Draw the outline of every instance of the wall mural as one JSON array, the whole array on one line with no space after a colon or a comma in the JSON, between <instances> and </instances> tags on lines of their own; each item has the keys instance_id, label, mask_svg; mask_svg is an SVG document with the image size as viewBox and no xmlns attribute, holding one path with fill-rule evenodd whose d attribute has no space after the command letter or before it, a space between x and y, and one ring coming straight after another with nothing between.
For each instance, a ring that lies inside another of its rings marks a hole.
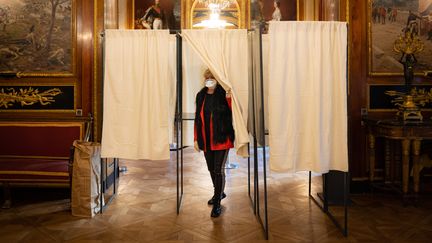
<instances>
[{"instance_id":1,"label":"wall mural","mask_svg":"<svg viewBox=\"0 0 432 243\"><path fill-rule=\"evenodd\" d=\"M0 73L25 73L29 76L59 75L60 76L74 73L73 66L73 29L73 10L74 0L0 0Z\"/></svg>"},{"instance_id":2,"label":"wall mural","mask_svg":"<svg viewBox=\"0 0 432 243\"><path fill-rule=\"evenodd\" d=\"M369 15L368 19L369 25L369 73L372 75L403 75L403 66L400 61L401 55L393 50L394 43L398 37L408 29L415 33L424 44L423 51L415 55L417 62L415 68L417 74L427 70L432 70L432 0L369 0Z\"/></svg>"}]
</instances>

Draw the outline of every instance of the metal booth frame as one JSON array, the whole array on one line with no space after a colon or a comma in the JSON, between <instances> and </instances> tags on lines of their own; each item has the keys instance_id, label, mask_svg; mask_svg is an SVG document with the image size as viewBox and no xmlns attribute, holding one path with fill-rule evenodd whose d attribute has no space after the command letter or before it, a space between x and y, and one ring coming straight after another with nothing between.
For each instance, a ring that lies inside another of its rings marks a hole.
<instances>
[{"instance_id":1,"label":"metal booth frame","mask_svg":"<svg viewBox=\"0 0 432 243\"><path fill-rule=\"evenodd\" d=\"M183 144L183 122L192 119L183 113L183 92L182 88L183 84L182 57L182 41L181 30L173 31L170 32L176 35L176 82L177 86L176 93L176 97L175 128L177 148L173 149L176 153L176 175L177 179L176 202L177 214L180 214L180 211L184 194L184 169L183 150L185 146ZM253 189L254 187L253 196L251 194L251 160L249 155L248 160L248 195L253 211L262 227L265 234L265 238L268 239L269 231L268 227L267 194L266 162L265 145L263 143L263 154L264 196L264 215L260 215L259 177L258 170L259 166L258 155L258 147L256 135L255 121L254 124L254 131L252 135L253 139L254 161L253 165L254 171ZM261 33L259 33L259 39L260 55L259 66L262 70L262 60ZM256 102L261 102L262 107L264 107L264 97L261 95L260 99L260 100L256 97L253 98L253 107ZM263 80L262 71L258 81L262 89L263 89ZM252 89L256 88L257 85L253 81ZM264 111L260 114L264 121ZM256 114L254 110L253 114L254 122ZM264 123L260 129L264 129ZM248 30L252 32L256 30ZM261 94L263 93L263 90L261 90ZM250 143L248 147L250 150Z\"/></svg>"},{"instance_id":2,"label":"metal booth frame","mask_svg":"<svg viewBox=\"0 0 432 243\"><path fill-rule=\"evenodd\" d=\"M251 103L253 107L252 112L253 129L249 132L253 139L252 147L253 151L253 193L251 193L251 159L249 155L248 160L248 195L250 203L257 220L261 226L266 240L269 240L268 203L267 178L267 163L265 137L268 133L265 129L264 94L263 65L262 32L259 30L249 30L249 32L253 32L258 36L259 60L252 58L252 62L255 62L256 66L260 68L260 74L257 80L252 79L252 83L251 87L253 93ZM181 214L180 213L184 192L184 182L183 173L184 175L183 151L184 147L183 142L183 122L192 119L183 113L182 107L183 105L183 92L182 88L183 82L182 78L183 74L182 69L182 40L181 31L171 31L172 34L176 33L176 84L177 82L176 97L175 127L177 147L176 150L177 199L177 214ZM349 190L348 186L349 172L344 172L344 219L343 226L339 223L329 209L328 197L328 193L325 185L323 188L323 198L317 199L311 194L311 171L309 171L309 183L308 187L309 191L308 196L331 220L344 236L348 237L348 200ZM260 177L259 172L260 164L262 164L262 172L263 188L260 188ZM259 157L258 140L261 140L261 146L262 160L260 161ZM260 104L262 108L260 113L256 115L255 106ZM260 205L260 190L263 190L263 199L264 205ZM256 120L258 117L262 119L261 126L257 127ZM256 98L255 90L260 90L260 95ZM323 173L324 185L328 177ZM251 143L248 146L250 156Z\"/></svg>"}]
</instances>

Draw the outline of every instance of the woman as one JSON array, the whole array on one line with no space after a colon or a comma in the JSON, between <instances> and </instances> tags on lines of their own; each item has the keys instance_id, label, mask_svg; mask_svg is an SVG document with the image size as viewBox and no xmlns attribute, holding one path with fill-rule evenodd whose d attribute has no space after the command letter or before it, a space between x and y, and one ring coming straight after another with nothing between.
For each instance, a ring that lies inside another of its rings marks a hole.
<instances>
[{"instance_id":1,"label":"woman","mask_svg":"<svg viewBox=\"0 0 432 243\"><path fill-rule=\"evenodd\" d=\"M207 166L210 173L214 188L214 195L207 203L213 206L211 213L211 217L218 217L221 213L221 200L226 197L224 192L225 180L225 173L224 169L229 149L233 147L234 137L234 130L232 124L231 99L229 92L227 94L224 89L220 86L208 68L204 73L205 83L205 87L200 90L196 97L195 130L194 137L194 146L197 151L204 151L204 155L206 160Z\"/></svg>"},{"instance_id":2,"label":"woman","mask_svg":"<svg viewBox=\"0 0 432 243\"><path fill-rule=\"evenodd\" d=\"M272 21L281 21L282 17L281 12L279 6L280 8L280 2L279 0L275 0L274 3L274 8L275 8L273 13L272 14Z\"/></svg>"}]
</instances>

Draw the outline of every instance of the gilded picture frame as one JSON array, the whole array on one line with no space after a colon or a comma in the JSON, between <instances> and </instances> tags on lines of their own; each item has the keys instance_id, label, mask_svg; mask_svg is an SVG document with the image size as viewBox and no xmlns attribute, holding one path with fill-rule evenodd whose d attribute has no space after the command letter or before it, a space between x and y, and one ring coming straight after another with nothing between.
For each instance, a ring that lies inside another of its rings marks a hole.
<instances>
[{"instance_id":1,"label":"gilded picture frame","mask_svg":"<svg viewBox=\"0 0 432 243\"><path fill-rule=\"evenodd\" d=\"M5 1L0 1L0 76L31 77L70 77L75 75L76 71L76 0L9 0Z\"/></svg>"},{"instance_id":2,"label":"gilded picture frame","mask_svg":"<svg viewBox=\"0 0 432 243\"><path fill-rule=\"evenodd\" d=\"M408 28L414 28L420 39L424 43L424 47L423 51L415 55L417 60L415 67L415 71L416 75L423 75L425 71L432 70L432 40L428 36L432 29L432 18L429 21L429 14L432 17L432 0L426 0L430 2L430 9L420 10L420 0L408 0L404 1L398 0L368 0L367 4L368 54L368 72L370 76L403 76L403 66L400 62L402 55L392 50L396 39ZM407 21L411 16L411 21Z\"/></svg>"}]
</instances>

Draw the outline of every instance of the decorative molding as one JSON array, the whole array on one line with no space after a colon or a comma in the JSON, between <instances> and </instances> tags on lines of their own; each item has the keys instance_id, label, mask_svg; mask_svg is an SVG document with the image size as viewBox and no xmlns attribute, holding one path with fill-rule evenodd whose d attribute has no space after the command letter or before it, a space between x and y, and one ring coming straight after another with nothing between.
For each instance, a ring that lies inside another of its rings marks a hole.
<instances>
[{"instance_id":1,"label":"decorative molding","mask_svg":"<svg viewBox=\"0 0 432 243\"><path fill-rule=\"evenodd\" d=\"M367 106L369 112L393 112L397 111L397 107L392 102L393 97L386 95L386 91L396 91L400 92L404 91L405 85L403 84L369 84L367 87L367 102L368 108ZM430 90L432 89L432 85L424 84L426 85L413 85L413 88L421 89ZM422 110L425 111L432 111L432 103L427 103Z\"/></svg>"},{"instance_id":2,"label":"decorative molding","mask_svg":"<svg viewBox=\"0 0 432 243\"><path fill-rule=\"evenodd\" d=\"M0 108L8 108L13 106L15 102L20 103L22 107L25 106L30 106L39 103L44 106L55 102L54 97L62 93L59 88L54 88L41 92L37 89L31 87L27 88L22 88L17 91L13 88L0 88Z\"/></svg>"},{"instance_id":3,"label":"decorative molding","mask_svg":"<svg viewBox=\"0 0 432 243\"><path fill-rule=\"evenodd\" d=\"M52 112L71 113L75 113L77 88L76 84L56 84L44 83L40 84L28 83L22 83L20 84L10 83L0 84L0 113L5 112Z\"/></svg>"}]
</instances>

